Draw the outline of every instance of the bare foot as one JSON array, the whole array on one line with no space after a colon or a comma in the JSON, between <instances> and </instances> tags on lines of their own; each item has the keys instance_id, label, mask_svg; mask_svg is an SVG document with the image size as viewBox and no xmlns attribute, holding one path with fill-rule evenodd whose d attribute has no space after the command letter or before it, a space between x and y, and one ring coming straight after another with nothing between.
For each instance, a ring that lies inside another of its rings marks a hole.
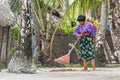
<instances>
[{"instance_id":1,"label":"bare foot","mask_svg":"<svg viewBox=\"0 0 120 80\"><path fill-rule=\"evenodd\" d=\"M96 71L95 67L94 69L93 67L93 71Z\"/></svg>"}]
</instances>

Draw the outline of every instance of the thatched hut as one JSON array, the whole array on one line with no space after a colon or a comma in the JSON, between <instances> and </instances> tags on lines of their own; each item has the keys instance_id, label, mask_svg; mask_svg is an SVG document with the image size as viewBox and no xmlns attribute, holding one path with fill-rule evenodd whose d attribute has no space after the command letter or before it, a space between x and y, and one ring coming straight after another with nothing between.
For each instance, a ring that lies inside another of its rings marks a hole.
<instances>
[{"instance_id":1,"label":"thatched hut","mask_svg":"<svg viewBox=\"0 0 120 80\"><path fill-rule=\"evenodd\" d=\"M3 4L3 2L1 3L0 4L0 27L5 27L10 26L14 23L15 19L13 12L11 11L10 6L8 2L5 1L7 0L5 0Z\"/></svg>"},{"instance_id":2,"label":"thatched hut","mask_svg":"<svg viewBox=\"0 0 120 80\"><path fill-rule=\"evenodd\" d=\"M15 18L13 13L10 8L10 6L7 0L0 0L0 66L1 66L5 67L7 64L8 53L10 49L9 47L10 45L10 33L9 35L10 31L10 26L14 24Z\"/></svg>"}]
</instances>

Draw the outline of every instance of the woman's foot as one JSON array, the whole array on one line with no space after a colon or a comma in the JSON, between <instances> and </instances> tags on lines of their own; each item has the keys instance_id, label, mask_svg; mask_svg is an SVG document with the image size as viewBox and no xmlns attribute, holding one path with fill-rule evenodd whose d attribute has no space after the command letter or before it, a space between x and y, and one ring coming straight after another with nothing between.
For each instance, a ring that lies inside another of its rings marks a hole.
<instances>
[{"instance_id":1,"label":"woman's foot","mask_svg":"<svg viewBox=\"0 0 120 80\"><path fill-rule=\"evenodd\" d=\"M81 71L88 71L88 66L87 61L88 60L84 59L83 60L84 69Z\"/></svg>"},{"instance_id":2,"label":"woman's foot","mask_svg":"<svg viewBox=\"0 0 120 80\"><path fill-rule=\"evenodd\" d=\"M93 70L94 72L95 70L95 60L92 60L91 62Z\"/></svg>"},{"instance_id":3,"label":"woman's foot","mask_svg":"<svg viewBox=\"0 0 120 80\"><path fill-rule=\"evenodd\" d=\"M93 71L96 71L95 67L94 69L93 67Z\"/></svg>"}]
</instances>

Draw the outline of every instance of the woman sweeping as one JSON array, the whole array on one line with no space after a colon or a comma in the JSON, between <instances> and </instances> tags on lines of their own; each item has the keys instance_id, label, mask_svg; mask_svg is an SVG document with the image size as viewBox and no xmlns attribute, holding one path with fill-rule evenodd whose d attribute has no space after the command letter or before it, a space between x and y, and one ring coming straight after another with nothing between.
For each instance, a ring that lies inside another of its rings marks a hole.
<instances>
[{"instance_id":1,"label":"woman sweeping","mask_svg":"<svg viewBox=\"0 0 120 80\"><path fill-rule=\"evenodd\" d=\"M77 20L79 23L78 27L77 27L73 33L73 35L77 36L75 37L80 37L80 51L82 56L84 67L83 71L88 71L88 67L87 62L90 61L91 61L91 62L93 69L94 70L95 70L95 66L94 53L94 47L93 38L93 34L95 34L97 30L97 27L93 24L89 22L86 22L86 17L83 15L79 15L81 16L78 16Z\"/></svg>"}]
</instances>

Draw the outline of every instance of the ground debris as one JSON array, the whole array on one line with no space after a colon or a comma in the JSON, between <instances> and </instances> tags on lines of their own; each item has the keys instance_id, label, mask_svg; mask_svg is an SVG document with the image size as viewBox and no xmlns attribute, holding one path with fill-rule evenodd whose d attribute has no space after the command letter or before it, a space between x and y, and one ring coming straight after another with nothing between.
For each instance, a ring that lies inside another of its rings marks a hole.
<instances>
[{"instance_id":1,"label":"ground debris","mask_svg":"<svg viewBox=\"0 0 120 80\"><path fill-rule=\"evenodd\" d=\"M74 71L79 71L75 69L55 69L50 71L51 72L60 72L60 71L65 72L68 71L66 72L71 71L73 72Z\"/></svg>"}]
</instances>

